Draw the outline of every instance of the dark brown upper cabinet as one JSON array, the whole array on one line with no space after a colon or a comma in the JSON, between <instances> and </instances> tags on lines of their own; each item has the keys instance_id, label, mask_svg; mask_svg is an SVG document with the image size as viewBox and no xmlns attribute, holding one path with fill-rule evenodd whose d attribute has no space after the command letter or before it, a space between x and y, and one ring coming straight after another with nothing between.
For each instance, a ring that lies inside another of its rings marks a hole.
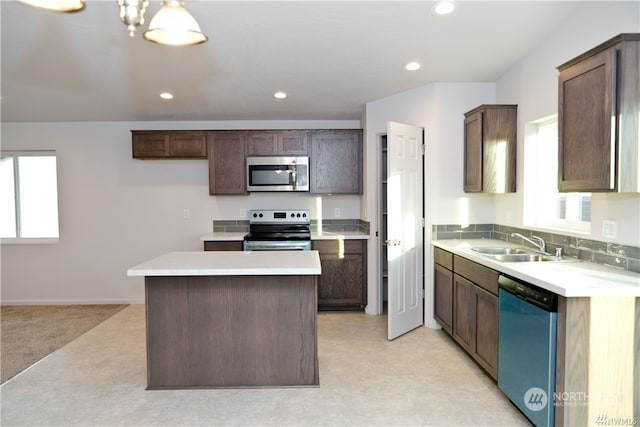
<instances>
[{"instance_id":1,"label":"dark brown upper cabinet","mask_svg":"<svg viewBox=\"0 0 640 427\"><path fill-rule=\"evenodd\" d=\"M163 131L132 131L132 141L133 157L140 159L161 159L180 158L203 159L207 158L206 131Z\"/></svg>"},{"instance_id":2,"label":"dark brown upper cabinet","mask_svg":"<svg viewBox=\"0 0 640 427\"><path fill-rule=\"evenodd\" d=\"M640 192L639 171L640 101L640 79L639 75L640 53L640 34L621 34L558 67L559 72L558 141L558 187L560 192Z\"/></svg>"},{"instance_id":3,"label":"dark brown upper cabinet","mask_svg":"<svg viewBox=\"0 0 640 427\"><path fill-rule=\"evenodd\" d=\"M482 105L464 114L464 192L501 193L516 192L516 183L517 105Z\"/></svg>"},{"instance_id":4,"label":"dark brown upper cabinet","mask_svg":"<svg viewBox=\"0 0 640 427\"><path fill-rule=\"evenodd\" d=\"M303 130L267 130L263 131L251 131L247 133L247 156L267 156L271 155L288 156L309 156L309 150L308 144L309 136L309 131Z\"/></svg>"},{"instance_id":5,"label":"dark brown upper cabinet","mask_svg":"<svg viewBox=\"0 0 640 427\"><path fill-rule=\"evenodd\" d=\"M210 195L246 195L246 168L245 164L246 152L246 131L210 131L208 135L209 182Z\"/></svg>"},{"instance_id":6,"label":"dark brown upper cabinet","mask_svg":"<svg viewBox=\"0 0 640 427\"><path fill-rule=\"evenodd\" d=\"M362 183L363 169L363 153L362 132L361 128L351 130L315 130L311 132L310 181L310 194L361 194L363 187Z\"/></svg>"}]
</instances>

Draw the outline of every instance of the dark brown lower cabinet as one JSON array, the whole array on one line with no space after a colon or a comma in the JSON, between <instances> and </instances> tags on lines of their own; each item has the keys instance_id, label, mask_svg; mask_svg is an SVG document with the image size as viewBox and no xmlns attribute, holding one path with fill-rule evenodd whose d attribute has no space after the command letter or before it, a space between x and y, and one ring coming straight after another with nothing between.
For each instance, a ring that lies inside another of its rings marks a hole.
<instances>
[{"instance_id":1,"label":"dark brown lower cabinet","mask_svg":"<svg viewBox=\"0 0 640 427\"><path fill-rule=\"evenodd\" d=\"M474 320L475 328L475 340L473 350L473 358L497 381L498 352L498 297L475 285L473 294L475 310L473 310L475 316Z\"/></svg>"},{"instance_id":2,"label":"dark brown lower cabinet","mask_svg":"<svg viewBox=\"0 0 640 427\"><path fill-rule=\"evenodd\" d=\"M434 316L446 332L451 335L453 331L453 275L452 271L438 264L434 264Z\"/></svg>"},{"instance_id":3,"label":"dark brown lower cabinet","mask_svg":"<svg viewBox=\"0 0 640 427\"><path fill-rule=\"evenodd\" d=\"M312 249L319 251L322 272L319 278L318 289L318 310L363 310L367 302L366 257L366 240L313 240Z\"/></svg>"},{"instance_id":4,"label":"dark brown lower cabinet","mask_svg":"<svg viewBox=\"0 0 640 427\"><path fill-rule=\"evenodd\" d=\"M498 272L435 247L434 254L434 316L444 329L493 379L497 381L498 353Z\"/></svg>"},{"instance_id":5,"label":"dark brown lower cabinet","mask_svg":"<svg viewBox=\"0 0 640 427\"><path fill-rule=\"evenodd\" d=\"M466 279L454 273L453 290L454 301L453 308L454 319L453 326L453 337L467 352L472 353L474 337L474 322L475 314L473 308L473 283Z\"/></svg>"},{"instance_id":6,"label":"dark brown lower cabinet","mask_svg":"<svg viewBox=\"0 0 640 427\"><path fill-rule=\"evenodd\" d=\"M204 241L204 251L243 251L243 241Z\"/></svg>"},{"instance_id":7,"label":"dark brown lower cabinet","mask_svg":"<svg viewBox=\"0 0 640 427\"><path fill-rule=\"evenodd\" d=\"M323 311L339 310L344 311L362 311L367 303L367 257L366 240L356 240L312 240L312 249L318 250L321 263L322 272L318 279L318 310ZM242 241L204 241L204 251L243 251Z\"/></svg>"},{"instance_id":8,"label":"dark brown lower cabinet","mask_svg":"<svg viewBox=\"0 0 640 427\"><path fill-rule=\"evenodd\" d=\"M495 379L497 379L498 335L498 297L490 293L458 274L454 274L454 303L453 307L454 317L452 335L456 342L468 352L480 366Z\"/></svg>"}]
</instances>

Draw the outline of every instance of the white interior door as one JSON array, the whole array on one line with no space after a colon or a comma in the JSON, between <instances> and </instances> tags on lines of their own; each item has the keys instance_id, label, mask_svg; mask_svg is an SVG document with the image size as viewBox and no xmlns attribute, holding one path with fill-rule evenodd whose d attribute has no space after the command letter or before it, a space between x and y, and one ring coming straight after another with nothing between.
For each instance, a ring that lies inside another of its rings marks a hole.
<instances>
[{"instance_id":1,"label":"white interior door","mask_svg":"<svg viewBox=\"0 0 640 427\"><path fill-rule=\"evenodd\" d=\"M423 173L423 137L421 128L390 122L387 127L387 222L388 294L388 339L393 339L423 324Z\"/></svg>"}]
</instances>

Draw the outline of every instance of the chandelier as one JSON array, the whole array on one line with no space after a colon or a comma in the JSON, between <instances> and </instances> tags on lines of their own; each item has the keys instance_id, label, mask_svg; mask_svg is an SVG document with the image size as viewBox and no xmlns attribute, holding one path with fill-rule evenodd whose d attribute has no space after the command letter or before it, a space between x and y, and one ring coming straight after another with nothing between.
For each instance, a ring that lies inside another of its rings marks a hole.
<instances>
[{"instance_id":1,"label":"chandelier","mask_svg":"<svg viewBox=\"0 0 640 427\"><path fill-rule=\"evenodd\" d=\"M182 0L163 0L162 7L151 20L147 31L142 34L146 40L165 45L178 46L192 45L206 42L209 38L203 34L199 25L195 19L185 8ZM143 25L145 21L144 15L149 2L148 0L118 0L121 21L126 25L130 36L133 37L137 28ZM45 9L60 12L76 12L85 9L84 0L18 0L23 3Z\"/></svg>"}]
</instances>

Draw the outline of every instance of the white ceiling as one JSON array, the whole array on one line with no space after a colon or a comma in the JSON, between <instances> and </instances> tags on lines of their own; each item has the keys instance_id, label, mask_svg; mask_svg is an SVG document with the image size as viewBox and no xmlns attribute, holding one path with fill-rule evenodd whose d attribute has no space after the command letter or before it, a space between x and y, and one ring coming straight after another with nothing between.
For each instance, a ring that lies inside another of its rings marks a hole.
<instances>
[{"instance_id":1,"label":"white ceiling","mask_svg":"<svg viewBox=\"0 0 640 427\"><path fill-rule=\"evenodd\" d=\"M445 17L432 14L432 1L283 1L188 1L184 3L210 39L206 44L187 47L162 46L143 40L142 29L131 39L120 19L116 0L87 2L86 10L71 15L40 10L12 1L0 1L2 121L99 121L313 119L361 119L365 103L433 82L493 82L565 20L579 4L575 1L458 1L455 12ZM424 68L410 74L402 66L411 59L422 63ZM160 6L160 0L152 0L147 12L147 24ZM286 100L275 100L271 94L280 89L290 94ZM158 97L161 91L172 91L176 99L167 102Z\"/></svg>"}]
</instances>

